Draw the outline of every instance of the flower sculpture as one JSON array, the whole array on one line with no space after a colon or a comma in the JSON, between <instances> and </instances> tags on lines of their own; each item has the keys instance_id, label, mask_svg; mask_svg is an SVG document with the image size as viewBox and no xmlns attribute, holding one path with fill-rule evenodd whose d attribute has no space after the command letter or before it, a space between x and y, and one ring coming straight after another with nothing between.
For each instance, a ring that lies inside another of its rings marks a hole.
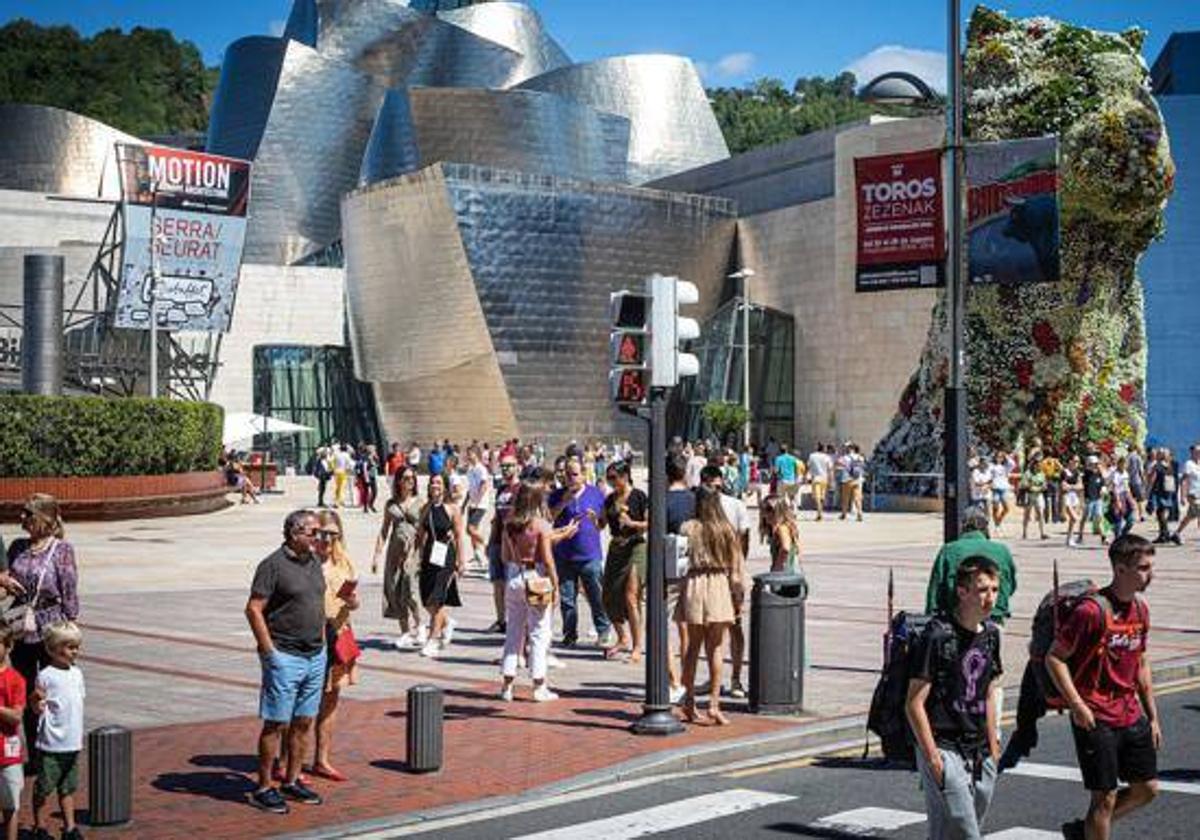
<instances>
[{"instance_id":1,"label":"flower sculpture","mask_svg":"<svg viewBox=\"0 0 1200 840\"><path fill-rule=\"evenodd\" d=\"M1145 436L1146 347L1142 290L1136 275L1136 262L1149 243L1163 232L1163 209L1173 186L1174 170L1162 116L1149 90L1149 72L1140 54L1144 33L1135 29L1119 34L1103 33L1044 18L1018 19L978 6L969 25L965 72L967 132L975 142L1057 134L1060 142L1061 279L1055 283L969 287L966 326L968 417L972 444L982 450L1011 449L1037 435L1048 450L1063 453L1081 450L1089 440L1109 452L1141 442ZM902 395L897 416L875 451L875 467L881 471L926 472L942 468L943 395L949 372L945 294L938 301L919 368Z\"/></svg>"}]
</instances>

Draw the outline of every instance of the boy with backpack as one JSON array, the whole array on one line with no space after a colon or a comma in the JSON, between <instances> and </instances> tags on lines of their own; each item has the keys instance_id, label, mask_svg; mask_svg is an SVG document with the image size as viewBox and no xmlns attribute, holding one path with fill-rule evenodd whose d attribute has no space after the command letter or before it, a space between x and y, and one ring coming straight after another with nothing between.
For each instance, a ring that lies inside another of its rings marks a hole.
<instances>
[{"instance_id":1,"label":"boy with backpack","mask_svg":"<svg viewBox=\"0 0 1200 840\"><path fill-rule=\"evenodd\" d=\"M1152 582L1154 547L1145 538L1127 534L1116 539L1108 551L1113 574L1110 584L1089 597L1080 599L1065 622L1059 626L1053 646L1046 658L1047 669L1070 713L1078 760L1084 784L1091 796L1086 818L1063 824L1062 831L1067 840L1110 840L1112 823L1153 800L1157 793L1157 751L1162 744L1149 664L1145 653L1150 622L1148 604L1139 596ZM1129 784L1118 791L1120 780Z\"/></svg>"},{"instance_id":2,"label":"boy with backpack","mask_svg":"<svg viewBox=\"0 0 1200 840\"><path fill-rule=\"evenodd\" d=\"M906 712L915 742L916 761L924 789L930 840L981 837L980 828L993 796L999 753L995 681L1002 675L999 628L989 619L999 592L1000 576L997 564L988 557L971 556L959 563L955 576L957 600L953 613L933 617L916 641L911 652Z\"/></svg>"}]
</instances>

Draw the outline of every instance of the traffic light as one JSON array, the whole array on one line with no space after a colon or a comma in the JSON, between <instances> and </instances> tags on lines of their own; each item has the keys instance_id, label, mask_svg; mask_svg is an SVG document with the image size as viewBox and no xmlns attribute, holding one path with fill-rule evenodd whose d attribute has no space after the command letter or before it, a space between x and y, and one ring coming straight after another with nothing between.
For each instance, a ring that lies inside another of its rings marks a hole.
<instances>
[{"instance_id":1,"label":"traffic light","mask_svg":"<svg viewBox=\"0 0 1200 840\"><path fill-rule=\"evenodd\" d=\"M693 283L675 278L656 275L646 280L646 291L651 300L650 335L651 350L650 354L651 382L652 387L675 387L681 378L699 374L699 361L694 355L680 351L680 344L700 337L699 324L694 319L678 316L679 306L699 303L699 291Z\"/></svg>"},{"instance_id":2,"label":"traffic light","mask_svg":"<svg viewBox=\"0 0 1200 840\"><path fill-rule=\"evenodd\" d=\"M647 368L648 354L648 337L647 332L650 303L646 295L627 291L621 291L611 294L611 313L612 329L610 337L611 362L610 389L612 399L622 410L633 411L647 403L650 385L650 374Z\"/></svg>"}]
</instances>

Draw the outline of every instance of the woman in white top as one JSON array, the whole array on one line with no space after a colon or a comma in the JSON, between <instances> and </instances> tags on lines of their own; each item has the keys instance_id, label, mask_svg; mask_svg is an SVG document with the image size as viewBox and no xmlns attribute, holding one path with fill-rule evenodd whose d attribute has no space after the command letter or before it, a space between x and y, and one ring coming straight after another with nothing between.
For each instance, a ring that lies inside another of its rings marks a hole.
<instances>
[{"instance_id":1,"label":"woman in white top","mask_svg":"<svg viewBox=\"0 0 1200 840\"><path fill-rule=\"evenodd\" d=\"M992 518L991 491L991 471L986 459L973 459L969 464L971 471L970 475L971 489L971 499L972 505L977 507L987 515L989 522Z\"/></svg>"},{"instance_id":2,"label":"woman in white top","mask_svg":"<svg viewBox=\"0 0 1200 840\"><path fill-rule=\"evenodd\" d=\"M1131 490L1131 480L1128 470L1128 459L1123 455L1117 461L1107 478L1107 482L1110 493L1110 508L1114 525L1115 537L1120 537L1131 530L1135 522L1136 510Z\"/></svg>"},{"instance_id":3,"label":"woman in white top","mask_svg":"<svg viewBox=\"0 0 1200 840\"><path fill-rule=\"evenodd\" d=\"M1002 523L1013 507L1013 495L1009 477L1011 469L1007 455L1004 451L996 451L990 470L991 474L992 508L993 521L997 530L997 534L1002 534Z\"/></svg>"},{"instance_id":4,"label":"woman in white top","mask_svg":"<svg viewBox=\"0 0 1200 840\"><path fill-rule=\"evenodd\" d=\"M1067 534L1067 546L1073 546L1078 545L1078 540L1074 537L1075 525L1080 519L1082 513L1081 504L1081 495L1083 488L1081 462L1078 455L1072 455L1062 473L1063 509L1068 525Z\"/></svg>"}]
</instances>

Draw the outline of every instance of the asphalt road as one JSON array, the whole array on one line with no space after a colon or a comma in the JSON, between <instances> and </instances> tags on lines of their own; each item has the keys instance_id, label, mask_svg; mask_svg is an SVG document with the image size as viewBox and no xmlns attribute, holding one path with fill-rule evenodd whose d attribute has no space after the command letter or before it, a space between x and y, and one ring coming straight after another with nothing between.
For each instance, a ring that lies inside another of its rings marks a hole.
<instances>
[{"instance_id":1,"label":"asphalt road","mask_svg":"<svg viewBox=\"0 0 1200 840\"><path fill-rule=\"evenodd\" d=\"M854 838L869 837L920 840L926 837L922 801L915 774L880 767L876 761L841 757L827 757L704 775L620 784L598 794L570 796L423 827L376 833L373 838L408 836L454 840L481 838L522 838L526 840L600 840L651 836L674 840L801 837L816 838ZM1051 840L1059 836L1061 822L1082 815L1088 797L1079 782L1070 778L1076 767L1066 716L1055 716L1043 721L1041 745L1020 769L1002 775L985 828L986 840ZM1117 825L1115 837L1143 840L1196 840L1200 835L1200 686L1191 682L1160 697L1165 743L1159 758L1160 777L1167 788L1154 803Z\"/></svg>"}]
</instances>

